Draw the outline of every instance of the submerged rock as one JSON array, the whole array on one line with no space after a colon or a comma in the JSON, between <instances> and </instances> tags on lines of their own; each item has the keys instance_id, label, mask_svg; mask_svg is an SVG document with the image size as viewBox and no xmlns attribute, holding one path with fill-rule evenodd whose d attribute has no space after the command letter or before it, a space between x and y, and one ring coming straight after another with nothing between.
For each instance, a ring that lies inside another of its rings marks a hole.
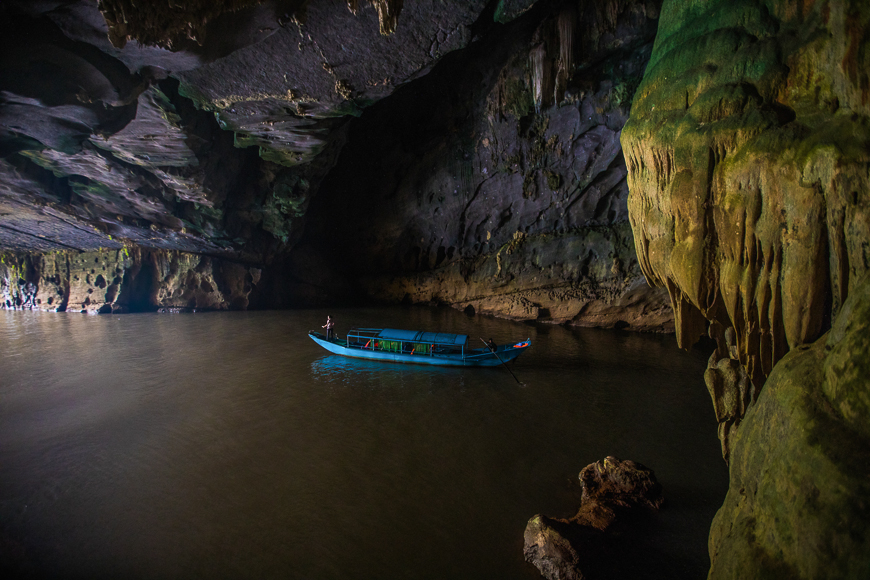
<instances>
[{"instance_id":1,"label":"submerged rock","mask_svg":"<svg viewBox=\"0 0 870 580\"><path fill-rule=\"evenodd\" d=\"M615 557L608 532L617 521L624 523L630 520L637 507L658 510L664 502L662 491L653 471L638 463L630 460L623 461L610 456L584 468L579 477L582 492L581 507L571 519L559 519L538 515L529 520L524 535L524 555L526 560L536 566L543 576L549 580L576 580L601 577L612 564L609 559Z\"/></svg>"},{"instance_id":2,"label":"submerged rock","mask_svg":"<svg viewBox=\"0 0 870 580\"><path fill-rule=\"evenodd\" d=\"M536 515L528 522L524 535L524 551L525 559L536 567L544 577L550 580L580 580L585 578L580 569L580 557L571 540L567 539L569 524L563 521L554 519L541 515Z\"/></svg>"},{"instance_id":3,"label":"submerged rock","mask_svg":"<svg viewBox=\"0 0 870 580\"><path fill-rule=\"evenodd\" d=\"M582 489L582 501L584 506L591 504L610 504L621 507L643 506L658 510L664 502L661 485L657 481L653 471L639 463L629 460L622 461L609 456L605 459L585 467L580 473L579 478ZM577 514L575 521L579 521Z\"/></svg>"}]
</instances>

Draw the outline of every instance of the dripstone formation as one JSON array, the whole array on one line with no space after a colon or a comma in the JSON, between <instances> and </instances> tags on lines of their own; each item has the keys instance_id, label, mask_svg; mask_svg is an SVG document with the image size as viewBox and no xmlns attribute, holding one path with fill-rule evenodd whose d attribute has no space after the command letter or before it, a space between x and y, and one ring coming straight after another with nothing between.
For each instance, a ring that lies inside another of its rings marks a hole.
<instances>
[{"instance_id":1,"label":"dripstone formation","mask_svg":"<svg viewBox=\"0 0 870 580\"><path fill-rule=\"evenodd\" d=\"M260 269L234 262L182 252L136 248L123 250L100 250L85 252L62 251L39 254L18 254L0 251L0 303L6 309L31 309L62 312L107 313L158 310L165 312L184 312L200 310L245 310L255 301L262 274Z\"/></svg>"},{"instance_id":2,"label":"dripstone formation","mask_svg":"<svg viewBox=\"0 0 870 580\"><path fill-rule=\"evenodd\" d=\"M870 521L866 506L870 469L867 432L870 377L865 371L868 354L863 309L870 256L870 10L865 2L710 1L664 2L655 46L622 137L629 174L629 212L639 261L648 280L668 289L674 309L678 342L686 348L707 332L718 344L705 376L719 423L723 454L731 463L731 488L710 534L711 578L857 578L869 575Z\"/></svg>"}]
</instances>

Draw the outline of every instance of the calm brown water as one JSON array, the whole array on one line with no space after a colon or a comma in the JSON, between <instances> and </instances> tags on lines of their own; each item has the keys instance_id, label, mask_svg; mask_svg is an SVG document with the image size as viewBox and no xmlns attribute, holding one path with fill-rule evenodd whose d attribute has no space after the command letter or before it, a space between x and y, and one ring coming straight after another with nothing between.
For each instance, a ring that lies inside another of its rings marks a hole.
<instances>
[{"instance_id":1,"label":"calm brown water","mask_svg":"<svg viewBox=\"0 0 870 580\"><path fill-rule=\"evenodd\" d=\"M721 459L712 407L702 379L707 353L678 351L673 337L526 325L479 317L469 318L450 309L333 309L339 336L351 325L436 329L509 341L531 338L534 345L511 367L524 384L518 385L504 369L445 369L356 361L330 355L307 338L306 331L323 325L327 311L101 316L0 311L0 569L20 576L69 578L532 579L541 577L521 556L525 522L536 513L568 517L579 505L576 475L583 466L608 455L637 460L655 469L669 503L653 520L638 557L649 578L704 578L708 564L706 544L709 525L727 490L727 470Z\"/></svg>"}]
</instances>

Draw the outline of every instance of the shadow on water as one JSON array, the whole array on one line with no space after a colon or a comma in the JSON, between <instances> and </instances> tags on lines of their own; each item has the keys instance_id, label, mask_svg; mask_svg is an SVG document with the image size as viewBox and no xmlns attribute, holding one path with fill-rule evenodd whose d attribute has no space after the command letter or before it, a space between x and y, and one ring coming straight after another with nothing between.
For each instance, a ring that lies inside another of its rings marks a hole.
<instances>
[{"instance_id":1,"label":"shadow on water","mask_svg":"<svg viewBox=\"0 0 870 580\"><path fill-rule=\"evenodd\" d=\"M458 389L465 389L469 369L423 365L400 364L349 358L336 355L331 355L311 362L311 376L316 382L335 387L358 389L367 389L388 392L392 389L410 388L417 392L431 392L443 388Z\"/></svg>"}]
</instances>

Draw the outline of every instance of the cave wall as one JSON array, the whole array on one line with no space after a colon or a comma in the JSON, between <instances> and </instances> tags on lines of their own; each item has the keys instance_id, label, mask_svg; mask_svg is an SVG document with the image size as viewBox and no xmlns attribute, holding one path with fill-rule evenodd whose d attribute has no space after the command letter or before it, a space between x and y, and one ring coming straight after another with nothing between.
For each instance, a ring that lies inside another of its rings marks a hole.
<instances>
[{"instance_id":1,"label":"cave wall","mask_svg":"<svg viewBox=\"0 0 870 580\"><path fill-rule=\"evenodd\" d=\"M144 311L187 312L202 310L243 310L248 308L256 297L262 274L260 269L236 262L196 254L167 250L147 250L135 248L106 249L84 252L68 250L42 253L0 252L0 308L9 309L100 314Z\"/></svg>"},{"instance_id":2,"label":"cave wall","mask_svg":"<svg viewBox=\"0 0 870 580\"><path fill-rule=\"evenodd\" d=\"M35 4L3 3L0 67L0 247L29 251L116 249L132 245L190 252L218 254L256 262L279 247L294 216L291 210L282 215L274 197L289 197L279 184L286 180L279 167L258 158L255 151L236 148L232 134L222 129L213 114L196 109L193 103L179 94L179 82L168 73L200 64L195 55L130 44L124 51L112 48L106 36L106 25L95 1Z\"/></svg>"},{"instance_id":3,"label":"cave wall","mask_svg":"<svg viewBox=\"0 0 870 580\"><path fill-rule=\"evenodd\" d=\"M650 281L668 290L675 314L678 343L687 348L706 332L718 342L704 376L714 404L724 456L730 463L731 488L710 532L711 578L858 578L869 574L870 523L866 503L870 474L867 433L870 380L867 370L867 274L870 269L870 11L866 2L753 0L734 1L665 1L653 52L621 138L628 168L630 218L640 267Z\"/></svg>"},{"instance_id":4,"label":"cave wall","mask_svg":"<svg viewBox=\"0 0 870 580\"><path fill-rule=\"evenodd\" d=\"M632 247L626 204L628 189L619 136L652 47L660 2L535 0L380 2L264 0L142 5L124 0L75 0L37 4L13 0L2 5L3 50L0 67L0 248L31 252L99 251L196 254L271 272L256 304L271 307L322 304L361 295L389 302L439 303L515 319L664 331L674 328L666 291L647 286Z\"/></svg>"},{"instance_id":5,"label":"cave wall","mask_svg":"<svg viewBox=\"0 0 870 580\"><path fill-rule=\"evenodd\" d=\"M647 286L635 256L628 222L626 170L619 139L636 88L648 60L656 30L659 2L609 2L595 3L555 2L511 9L523 14L506 26L494 28L480 42L446 57L425 77L401 88L387 100L370 108L350 124L347 143L312 203L304 237L293 253L294 293L306 301L359 293L387 302L436 303L514 319L645 330L672 330L672 316L665 291Z\"/></svg>"}]
</instances>

